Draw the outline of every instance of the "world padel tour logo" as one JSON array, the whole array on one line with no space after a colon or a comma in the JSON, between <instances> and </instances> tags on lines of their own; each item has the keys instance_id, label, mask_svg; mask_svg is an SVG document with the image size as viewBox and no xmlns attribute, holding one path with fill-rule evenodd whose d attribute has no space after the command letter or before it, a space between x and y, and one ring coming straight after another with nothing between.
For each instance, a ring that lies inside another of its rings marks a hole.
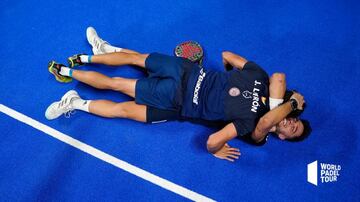
<instances>
[{"instance_id":1,"label":"world padel tour logo","mask_svg":"<svg viewBox=\"0 0 360 202\"><path fill-rule=\"evenodd\" d=\"M318 185L318 181L322 183L330 183L337 182L339 178L341 169L340 165L324 163L320 163L320 167L318 167L318 161L315 161L307 165L307 180L308 182L317 186ZM320 176L317 175L320 173Z\"/></svg>"}]
</instances>

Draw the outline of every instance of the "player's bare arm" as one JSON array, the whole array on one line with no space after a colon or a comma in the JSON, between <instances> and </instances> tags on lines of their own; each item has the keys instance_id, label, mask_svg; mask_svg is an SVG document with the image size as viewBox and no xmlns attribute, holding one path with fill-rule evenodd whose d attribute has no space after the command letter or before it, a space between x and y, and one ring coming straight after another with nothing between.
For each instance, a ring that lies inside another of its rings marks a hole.
<instances>
[{"instance_id":1,"label":"player's bare arm","mask_svg":"<svg viewBox=\"0 0 360 202\"><path fill-rule=\"evenodd\" d=\"M297 109L301 110L305 101L304 102L304 97L300 94L295 92L289 101L274 109L268 112L261 118L260 119L255 129L252 134L252 139L257 142L260 142L266 137L267 133L272 132L273 127L285 118L290 112L294 110L294 108L292 105L291 100L294 99L297 103Z\"/></svg>"},{"instance_id":2,"label":"player's bare arm","mask_svg":"<svg viewBox=\"0 0 360 202\"><path fill-rule=\"evenodd\" d=\"M218 158L227 160L232 161L233 161L239 157L240 153L238 148L233 148L228 145L227 142L237 136L237 133L234 124L231 123L227 125L224 128L209 136L207 143L207 147L208 151Z\"/></svg>"},{"instance_id":3,"label":"player's bare arm","mask_svg":"<svg viewBox=\"0 0 360 202\"><path fill-rule=\"evenodd\" d=\"M226 70L231 70L233 66L234 67L237 68L241 70L247 62L248 61L244 58L240 56L229 51L226 51L222 52L223 63Z\"/></svg>"}]
</instances>

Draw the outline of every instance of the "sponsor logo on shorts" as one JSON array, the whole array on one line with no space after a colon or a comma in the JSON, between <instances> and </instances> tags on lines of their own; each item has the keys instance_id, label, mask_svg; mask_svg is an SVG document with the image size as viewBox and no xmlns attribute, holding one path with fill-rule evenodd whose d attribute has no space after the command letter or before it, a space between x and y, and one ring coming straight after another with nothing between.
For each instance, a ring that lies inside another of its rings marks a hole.
<instances>
[{"instance_id":1,"label":"sponsor logo on shorts","mask_svg":"<svg viewBox=\"0 0 360 202\"><path fill-rule=\"evenodd\" d=\"M340 174L341 168L342 170L341 165L325 163L320 163L320 168L318 165L318 161L314 161L314 162L308 164L307 167L307 181L312 184L316 186L318 186L318 181L322 183L333 183L338 181ZM318 176L319 172L320 170L320 176Z\"/></svg>"},{"instance_id":2,"label":"sponsor logo on shorts","mask_svg":"<svg viewBox=\"0 0 360 202\"><path fill-rule=\"evenodd\" d=\"M230 96L236 97L236 96L240 95L240 90L238 88L234 87L233 87L228 91L230 92L228 92Z\"/></svg>"}]
</instances>

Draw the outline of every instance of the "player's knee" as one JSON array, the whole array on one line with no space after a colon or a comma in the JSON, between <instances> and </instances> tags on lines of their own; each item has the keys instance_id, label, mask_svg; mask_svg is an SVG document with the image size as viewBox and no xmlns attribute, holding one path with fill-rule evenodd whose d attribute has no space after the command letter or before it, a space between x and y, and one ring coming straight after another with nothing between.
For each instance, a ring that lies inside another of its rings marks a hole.
<instances>
[{"instance_id":1,"label":"player's knee","mask_svg":"<svg viewBox=\"0 0 360 202\"><path fill-rule=\"evenodd\" d=\"M145 59L146 61L147 54L142 54L135 53L131 54L131 61L133 62L131 62L133 65L142 66L145 64Z\"/></svg>"},{"instance_id":2,"label":"player's knee","mask_svg":"<svg viewBox=\"0 0 360 202\"><path fill-rule=\"evenodd\" d=\"M272 74L272 75L270 79L271 84L273 82L284 83L286 78L284 73L276 73Z\"/></svg>"},{"instance_id":3,"label":"player's knee","mask_svg":"<svg viewBox=\"0 0 360 202\"><path fill-rule=\"evenodd\" d=\"M121 91L121 87L123 86L123 78L119 77L113 77L108 84L109 89L117 91Z\"/></svg>"},{"instance_id":4,"label":"player's knee","mask_svg":"<svg viewBox=\"0 0 360 202\"><path fill-rule=\"evenodd\" d=\"M115 105L113 111L113 117L126 118L128 117L129 112L125 105L123 103L119 103Z\"/></svg>"}]
</instances>

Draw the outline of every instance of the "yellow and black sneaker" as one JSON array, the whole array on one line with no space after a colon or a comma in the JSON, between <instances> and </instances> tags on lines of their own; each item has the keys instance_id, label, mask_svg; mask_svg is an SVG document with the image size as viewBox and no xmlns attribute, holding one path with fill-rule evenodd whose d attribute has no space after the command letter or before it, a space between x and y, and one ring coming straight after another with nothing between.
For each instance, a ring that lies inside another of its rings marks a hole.
<instances>
[{"instance_id":1,"label":"yellow and black sneaker","mask_svg":"<svg viewBox=\"0 0 360 202\"><path fill-rule=\"evenodd\" d=\"M72 78L67 76L64 76L60 74L61 68L61 67L65 67L65 65L57 63L54 61L50 61L48 65L48 69L50 73L54 75L57 81L64 83L67 83L72 81Z\"/></svg>"},{"instance_id":2,"label":"yellow and black sneaker","mask_svg":"<svg viewBox=\"0 0 360 202\"><path fill-rule=\"evenodd\" d=\"M75 55L74 55L68 58L68 63L70 68L72 68L76 66L80 66L84 64L85 63L81 62L80 56L83 55L87 55L85 54L77 54Z\"/></svg>"}]
</instances>

